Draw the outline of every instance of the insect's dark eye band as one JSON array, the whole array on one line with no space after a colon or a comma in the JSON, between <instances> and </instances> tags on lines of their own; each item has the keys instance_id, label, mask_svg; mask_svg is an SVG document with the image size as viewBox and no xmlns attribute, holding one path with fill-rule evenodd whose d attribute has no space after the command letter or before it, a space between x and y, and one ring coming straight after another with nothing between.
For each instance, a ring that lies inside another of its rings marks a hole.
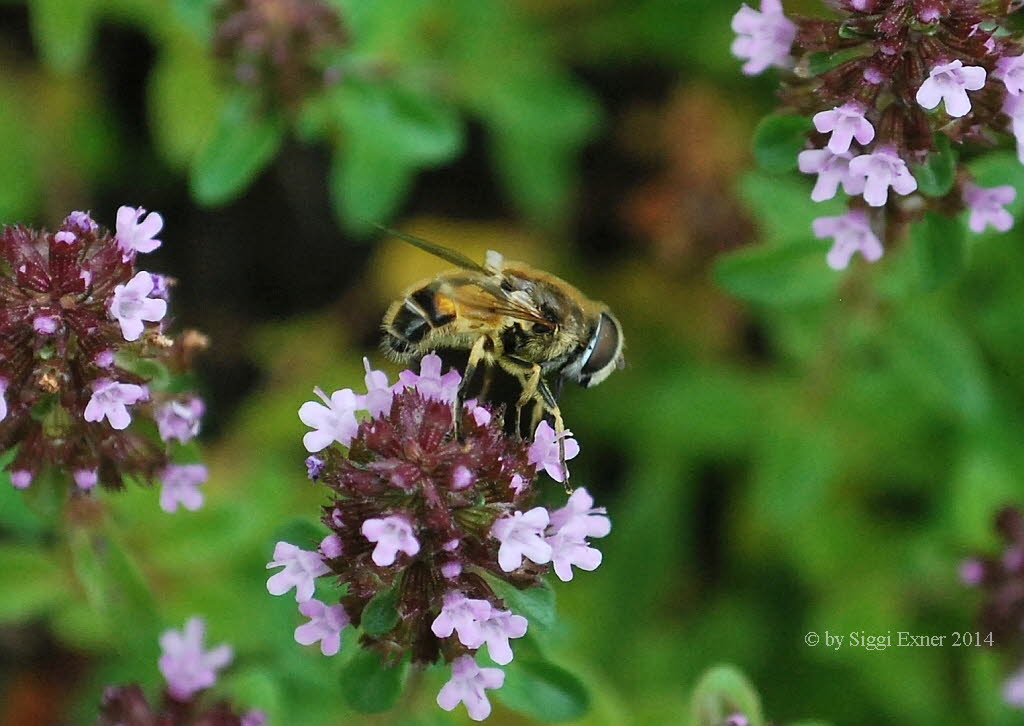
<instances>
[{"instance_id":1,"label":"insect's dark eye band","mask_svg":"<svg viewBox=\"0 0 1024 726\"><path fill-rule=\"evenodd\" d=\"M549 333L553 330L553 326L543 323L534 323L532 327L532 331L537 334L544 334Z\"/></svg>"},{"instance_id":2,"label":"insect's dark eye band","mask_svg":"<svg viewBox=\"0 0 1024 726\"><path fill-rule=\"evenodd\" d=\"M581 375L590 375L604 369L612 363L619 349L620 332L615 321L603 312L599 319L598 324L588 344L589 353L581 370Z\"/></svg>"}]
</instances>

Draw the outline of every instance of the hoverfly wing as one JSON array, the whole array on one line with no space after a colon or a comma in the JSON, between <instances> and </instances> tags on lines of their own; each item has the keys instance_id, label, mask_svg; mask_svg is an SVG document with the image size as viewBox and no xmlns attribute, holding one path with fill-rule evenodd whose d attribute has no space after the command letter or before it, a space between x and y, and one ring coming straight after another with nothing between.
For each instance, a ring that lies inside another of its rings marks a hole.
<instances>
[{"instance_id":1,"label":"hoverfly wing","mask_svg":"<svg viewBox=\"0 0 1024 726\"><path fill-rule=\"evenodd\" d=\"M465 255L457 251L416 236L402 232L374 222L374 226L387 234L394 236L428 253L464 269L491 276L495 272L474 261Z\"/></svg>"}]
</instances>

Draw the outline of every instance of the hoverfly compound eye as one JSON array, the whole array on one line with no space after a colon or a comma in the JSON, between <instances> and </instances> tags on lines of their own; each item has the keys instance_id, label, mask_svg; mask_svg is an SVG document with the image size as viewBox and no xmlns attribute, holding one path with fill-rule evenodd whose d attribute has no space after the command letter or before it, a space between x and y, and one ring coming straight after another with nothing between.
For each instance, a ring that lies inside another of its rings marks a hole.
<instances>
[{"instance_id":1,"label":"hoverfly compound eye","mask_svg":"<svg viewBox=\"0 0 1024 726\"><path fill-rule=\"evenodd\" d=\"M605 379L614 367L620 354L622 345L621 336L618 324L613 318L606 313L602 313L585 351L580 381L586 388L595 385Z\"/></svg>"}]
</instances>

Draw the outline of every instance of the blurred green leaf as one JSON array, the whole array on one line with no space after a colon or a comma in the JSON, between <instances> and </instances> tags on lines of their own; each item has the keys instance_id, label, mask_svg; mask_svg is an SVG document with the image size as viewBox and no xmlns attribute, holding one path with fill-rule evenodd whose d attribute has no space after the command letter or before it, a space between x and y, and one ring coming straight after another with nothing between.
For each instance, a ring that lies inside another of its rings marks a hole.
<instances>
[{"instance_id":1,"label":"blurred green leaf","mask_svg":"<svg viewBox=\"0 0 1024 726\"><path fill-rule=\"evenodd\" d=\"M545 581L541 586L520 590L504 580L481 570L477 573L482 575L494 593L504 601L505 606L517 614L524 616L529 622L531 627L543 630L549 628L554 624L556 615L554 592Z\"/></svg>"},{"instance_id":2,"label":"blurred green leaf","mask_svg":"<svg viewBox=\"0 0 1024 726\"><path fill-rule=\"evenodd\" d=\"M582 681L567 670L549 662L518 657L505 667L505 681L501 689L496 691L497 698L510 709L542 722L556 722L574 720L584 715L590 707L590 695Z\"/></svg>"},{"instance_id":3,"label":"blurred green leaf","mask_svg":"<svg viewBox=\"0 0 1024 726\"><path fill-rule=\"evenodd\" d=\"M161 625L154 597L137 566L124 549L117 537L108 532L76 528L71 531L69 539L73 569L90 605L107 619L108 632L113 637L125 623L131 623L133 638L145 641L141 644L127 642L118 638L112 638L111 643L142 660L149 653L155 653Z\"/></svg>"},{"instance_id":4,"label":"blurred green leaf","mask_svg":"<svg viewBox=\"0 0 1024 726\"><path fill-rule=\"evenodd\" d=\"M720 258L714 268L714 279L731 294L748 301L768 305L794 305L819 302L834 296L840 277L839 273L829 268L825 261L826 244L812 239L777 247L758 245L742 249Z\"/></svg>"},{"instance_id":5,"label":"blurred green leaf","mask_svg":"<svg viewBox=\"0 0 1024 726\"><path fill-rule=\"evenodd\" d=\"M882 340L903 385L939 410L945 410L976 423L990 410L991 394L985 369L971 340L957 326L936 315L928 315L921 311L909 311L892 322L891 328Z\"/></svg>"},{"instance_id":6,"label":"blurred green leaf","mask_svg":"<svg viewBox=\"0 0 1024 726\"><path fill-rule=\"evenodd\" d=\"M45 62L54 70L61 73L67 73L78 69L84 63L91 47L96 23L97 0L29 0L30 20L34 40Z\"/></svg>"},{"instance_id":7,"label":"blurred green leaf","mask_svg":"<svg viewBox=\"0 0 1024 726\"><path fill-rule=\"evenodd\" d=\"M747 717L752 726L762 726L763 718L759 696L747 678L734 666L720 665L709 669L702 677L695 688L692 698L692 713L696 726L719 726L731 715L739 713Z\"/></svg>"},{"instance_id":8,"label":"blurred green leaf","mask_svg":"<svg viewBox=\"0 0 1024 726\"><path fill-rule=\"evenodd\" d=\"M812 235L812 222L816 217L837 215L845 212L845 201L838 197L821 202L815 202L810 199L811 187L807 179L796 177L781 177L763 172L754 172L744 175L740 180L738 194L755 217L760 235L768 244L786 244L799 239L809 239ZM823 241L822 259L827 250Z\"/></svg>"},{"instance_id":9,"label":"blurred green leaf","mask_svg":"<svg viewBox=\"0 0 1024 726\"><path fill-rule=\"evenodd\" d=\"M18 222L30 215L39 197L39 172L31 149L32 128L16 89L6 84L0 76L0 105L5 110L0 115L0 178L18 182L0 184L0 224Z\"/></svg>"},{"instance_id":10,"label":"blurred green leaf","mask_svg":"<svg viewBox=\"0 0 1024 726\"><path fill-rule=\"evenodd\" d=\"M267 715L267 724L285 723L282 690L279 679L273 670L261 668L248 668L240 671L233 670L219 680L216 687L218 693L228 697L231 702L246 710L259 709Z\"/></svg>"},{"instance_id":11,"label":"blurred green leaf","mask_svg":"<svg viewBox=\"0 0 1024 726\"><path fill-rule=\"evenodd\" d=\"M70 595L66 577L50 554L41 548L15 545L0 545L0 572L4 572L5 584L0 590L0 623L15 623L36 618L52 606Z\"/></svg>"},{"instance_id":12,"label":"blurred green leaf","mask_svg":"<svg viewBox=\"0 0 1024 726\"><path fill-rule=\"evenodd\" d=\"M952 147L949 137L941 133L935 135L935 143L936 149L928 154L924 163L913 165L912 172L918 183L918 191L927 196L934 197L943 197L951 191L954 182L958 159L958 154Z\"/></svg>"},{"instance_id":13,"label":"blurred green leaf","mask_svg":"<svg viewBox=\"0 0 1024 726\"><path fill-rule=\"evenodd\" d=\"M400 618L396 607L398 598L398 584L379 592L368 602L363 611L360 624L365 633L371 636L380 636L392 630L398 623Z\"/></svg>"},{"instance_id":14,"label":"blurred green leaf","mask_svg":"<svg viewBox=\"0 0 1024 726\"><path fill-rule=\"evenodd\" d=\"M380 713L393 707L401 693L409 668L408 661L403 661L390 667L384 665L375 652L360 647L351 659L341 668L340 681L341 692L348 706L361 713Z\"/></svg>"},{"instance_id":15,"label":"blurred green leaf","mask_svg":"<svg viewBox=\"0 0 1024 726\"><path fill-rule=\"evenodd\" d=\"M772 114L763 118L756 127L753 138L753 154L760 167L770 173L784 173L797 169L797 154L806 146L807 133L814 127L809 118L801 116Z\"/></svg>"},{"instance_id":16,"label":"blurred green leaf","mask_svg":"<svg viewBox=\"0 0 1024 726\"><path fill-rule=\"evenodd\" d=\"M959 275L964 265L965 232L962 220L933 212L928 210L921 221L914 223L911 228L911 237L921 285L925 290L934 290Z\"/></svg>"},{"instance_id":17,"label":"blurred green leaf","mask_svg":"<svg viewBox=\"0 0 1024 726\"><path fill-rule=\"evenodd\" d=\"M317 548L326 535L326 530L320 525L305 518L296 517L292 519L275 529L272 538L274 544L283 541L303 549L312 550Z\"/></svg>"},{"instance_id":18,"label":"blurred green leaf","mask_svg":"<svg viewBox=\"0 0 1024 726\"><path fill-rule=\"evenodd\" d=\"M147 90L149 123L157 148L167 162L178 169L187 167L217 122L217 114L220 103L220 93L215 82L216 74L212 61L203 48L182 42L165 50L160 56L150 76Z\"/></svg>"},{"instance_id":19,"label":"blurred green leaf","mask_svg":"<svg viewBox=\"0 0 1024 726\"><path fill-rule=\"evenodd\" d=\"M462 149L463 133L460 120L452 107L440 100L393 85L375 85L351 82L336 89L332 95L332 105L343 133L334 152L330 184L334 208L339 217L351 230L364 231L370 229L367 223L389 218L420 168L450 160Z\"/></svg>"},{"instance_id":20,"label":"blurred green leaf","mask_svg":"<svg viewBox=\"0 0 1024 726\"><path fill-rule=\"evenodd\" d=\"M274 157L284 138L285 124L278 115L259 109L257 99L245 94L237 93L224 101L214 128L198 152L192 166L190 183L194 197L203 205L218 205L229 201L242 192Z\"/></svg>"}]
</instances>

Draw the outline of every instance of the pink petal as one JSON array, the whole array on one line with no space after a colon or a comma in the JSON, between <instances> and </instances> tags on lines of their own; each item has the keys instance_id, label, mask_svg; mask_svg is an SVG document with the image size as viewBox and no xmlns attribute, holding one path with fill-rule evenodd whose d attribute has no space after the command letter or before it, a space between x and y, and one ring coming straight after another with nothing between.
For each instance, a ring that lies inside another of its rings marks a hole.
<instances>
[{"instance_id":1,"label":"pink petal","mask_svg":"<svg viewBox=\"0 0 1024 726\"><path fill-rule=\"evenodd\" d=\"M923 82L916 95L916 100L923 108L931 110L937 107L942 98L942 90L935 78L931 77Z\"/></svg>"}]
</instances>

